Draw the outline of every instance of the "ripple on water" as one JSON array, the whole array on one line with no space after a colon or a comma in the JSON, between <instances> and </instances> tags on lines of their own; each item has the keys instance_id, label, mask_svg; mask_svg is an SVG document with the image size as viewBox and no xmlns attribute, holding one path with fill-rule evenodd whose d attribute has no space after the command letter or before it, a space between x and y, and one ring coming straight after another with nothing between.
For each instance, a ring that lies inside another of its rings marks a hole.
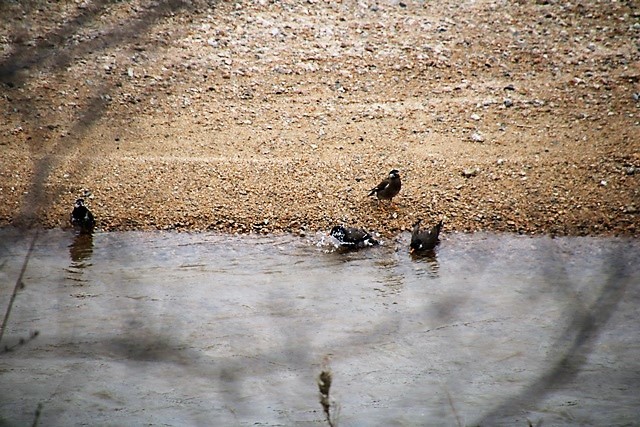
<instances>
[{"instance_id":1,"label":"ripple on water","mask_svg":"<svg viewBox=\"0 0 640 427\"><path fill-rule=\"evenodd\" d=\"M48 414L68 414L51 420L54 426L70 421L91 424L141 424L151 411L158 422L187 424L216 418L222 424L291 424L305 418L309 423L324 423L314 380L327 362L334 375L333 397L342 406L340 421L346 425L452 424L451 405L467 425L513 425L525 417L555 425L566 425L567 401L590 402L571 406L571 419L586 425L609 425L613 420L635 422L640 384L631 380L640 374L637 322L640 318L640 243L632 239L530 237L488 234L446 234L432 255L412 256L408 253L409 234L404 233L378 247L342 252L321 234L302 238L294 236L231 236L212 233L98 233L85 239L63 230L40 231L1 344L18 347L0 358L0 411L12 424L28 424L37 403L45 401ZM0 306L6 307L33 234L3 228L0 232L0 278L5 287L0 294ZM79 408L77 399L93 402ZM33 330L42 332L29 340Z\"/></svg>"}]
</instances>

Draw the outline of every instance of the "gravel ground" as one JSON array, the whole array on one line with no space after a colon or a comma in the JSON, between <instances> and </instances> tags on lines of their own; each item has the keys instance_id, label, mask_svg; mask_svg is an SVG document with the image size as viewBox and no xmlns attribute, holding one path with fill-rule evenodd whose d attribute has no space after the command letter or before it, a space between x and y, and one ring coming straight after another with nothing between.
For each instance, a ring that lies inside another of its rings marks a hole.
<instances>
[{"instance_id":1,"label":"gravel ground","mask_svg":"<svg viewBox=\"0 0 640 427\"><path fill-rule=\"evenodd\" d=\"M437 1L330 2L318 0L210 2L155 1L79 2L2 2L0 30L0 225L19 224L66 228L74 199L84 195L102 230L166 229L264 233L281 232L305 233L343 222L391 235L409 228L418 217L430 224L443 217L448 231L490 230L563 235L640 235L640 6L634 1ZM394 210L382 208L366 193L393 168L399 169L404 183Z\"/></svg>"}]
</instances>

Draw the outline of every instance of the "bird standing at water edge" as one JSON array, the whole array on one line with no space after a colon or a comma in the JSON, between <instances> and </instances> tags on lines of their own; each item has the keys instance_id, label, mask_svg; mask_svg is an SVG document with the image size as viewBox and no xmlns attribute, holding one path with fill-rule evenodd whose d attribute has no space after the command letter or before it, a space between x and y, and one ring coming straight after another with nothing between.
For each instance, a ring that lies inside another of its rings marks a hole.
<instances>
[{"instance_id":1,"label":"bird standing at water edge","mask_svg":"<svg viewBox=\"0 0 640 427\"><path fill-rule=\"evenodd\" d=\"M378 245L380 243L372 237L369 233L362 229L351 227L345 227L341 225L337 225L332 228L329 234L337 240L342 247L355 248L362 248L362 247Z\"/></svg>"},{"instance_id":2,"label":"bird standing at water edge","mask_svg":"<svg viewBox=\"0 0 640 427\"><path fill-rule=\"evenodd\" d=\"M71 224L81 233L92 233L93 229L95 225L95 219L93 215L89 209L84 205L84 199L78 198L74 204L74 208L71 214L70 219Z\"/></svg>"},{"instance_id":3,"label":"bird standing at water edge","mask_svg":"<svg viewBox=\"0 0 640 427\"><path fill-rule=\"evenodd\" d=\"M429 230L420 230L421 218L413 226L410 247L410 253L424 251L433 250L439 241L439 235L443 225L442 219L441 221Z\"/></svg>"},{"instance_id":4,"label":"bird standing at water edge","mask_svg":"<svg viewBox=\"0 0 640 427\"><path fill-rule=\"evenodd\" d=\"M389 200L393 206L393 198L400 192L401 188L401 181L399 171L395 169L390 171L389 176L379 183L377 186L370 190L368 196L371 196L375 194L378 200Z\"/></svg>"}]
</instances>

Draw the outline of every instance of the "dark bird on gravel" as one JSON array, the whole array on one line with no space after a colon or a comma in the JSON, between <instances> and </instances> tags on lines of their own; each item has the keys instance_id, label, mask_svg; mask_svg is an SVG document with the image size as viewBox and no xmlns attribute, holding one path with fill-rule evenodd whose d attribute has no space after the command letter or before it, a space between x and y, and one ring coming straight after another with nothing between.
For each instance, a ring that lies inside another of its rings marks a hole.
<instances>
[{"instance_id":1,"label":"dark bird on gravel","mask_svg":"<svg viewBox=\"0 0 640 427\"><path fill-rule=\"evenodd\" d=\"M354 248L354 249L377 245L380 243L372 237L369 233L362 229L351 227L345 227L341 225L337 225L332 228L329 234L337 240L340 244L340 246L347 248Z\"/></svg>"},{"instance_id":2,"label":"dark bird on gravel","mask_svg":"<svg viewBox=\"0 0 640 427\"><path fill-rule=\"evenodd\" d=\"M378 200L389 200L393 204L392 199L400 192L401 186L401 181L399 171L395 169L390 171L389 176L380 182L377 186L370 190L368 196L376 195Z\"/></svg>"},{"instance_id":3,"label":"dark bird on gravel","mask_svg":"<svg viewBox=\"0 0 640 427\"><path fill-rule=\"evenodd\" d=\"M420 230L421 218L413 226L410 247L410 253L433 250L439 241L439 235L443 225L443 221L442 220L429 230Z\"/></svg>"},{"instance_id":4,"label":"dark bird on gravel","mask_svg":"<svg viewBox=\"0 0 640 427\"><path fill-rule=\"evenodd\" d=\"M70 221L73 226L77 230L81 233L92 233L93 229L95 225L95 219L93 215L88 208L84 205L84 199L80 198L76 200L72 214L71 212Z\"/></svg>"}]
</instances>

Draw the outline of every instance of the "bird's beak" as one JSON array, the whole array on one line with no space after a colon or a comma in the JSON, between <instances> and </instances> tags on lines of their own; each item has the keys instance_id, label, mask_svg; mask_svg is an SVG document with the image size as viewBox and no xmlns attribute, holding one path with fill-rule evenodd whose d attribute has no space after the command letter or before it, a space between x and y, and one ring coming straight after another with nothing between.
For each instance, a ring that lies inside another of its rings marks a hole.
<instances>
[{"instance_id":1,"label":"bird's beak","mask_svg":"<svg viewBox=\"0 0 640 427\"><path fill-rule=\"evenodd\" d=\"M414 248L410 248L409 254L410 253L411 255L414 251Z\"/></svg>"}]
</instances>

